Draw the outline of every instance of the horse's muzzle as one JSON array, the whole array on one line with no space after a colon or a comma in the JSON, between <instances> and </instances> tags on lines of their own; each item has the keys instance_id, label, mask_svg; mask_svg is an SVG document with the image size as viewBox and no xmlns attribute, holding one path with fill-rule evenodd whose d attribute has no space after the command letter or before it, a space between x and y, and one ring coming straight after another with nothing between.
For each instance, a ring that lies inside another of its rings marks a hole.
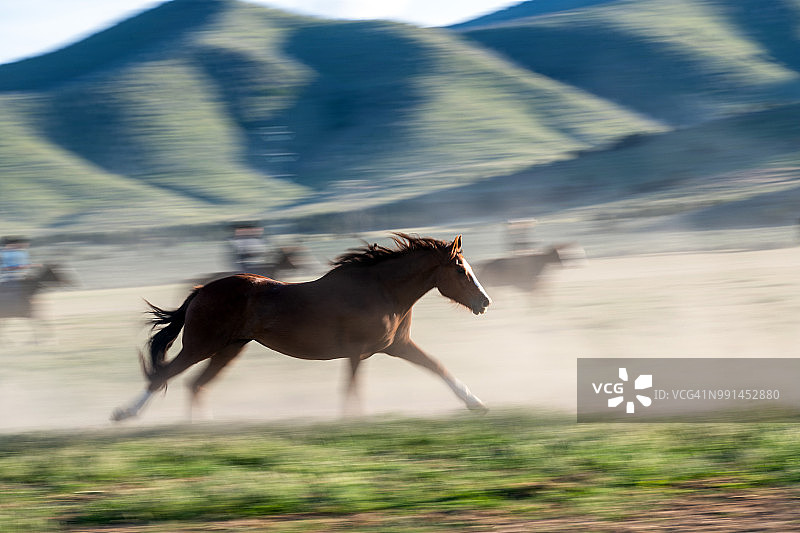
<instances>
[{"instance_id":1,"label":"horse's muzzle","mask_svg":"<svg viewBox=\"0 0 800 533\"><path fill-rule=\"evenodd\" d=\"M487 308L491 303L491 299L484 297L472 303L471 309L474 315L479 315L485 313Z\"/></svg>"}]
</instances>

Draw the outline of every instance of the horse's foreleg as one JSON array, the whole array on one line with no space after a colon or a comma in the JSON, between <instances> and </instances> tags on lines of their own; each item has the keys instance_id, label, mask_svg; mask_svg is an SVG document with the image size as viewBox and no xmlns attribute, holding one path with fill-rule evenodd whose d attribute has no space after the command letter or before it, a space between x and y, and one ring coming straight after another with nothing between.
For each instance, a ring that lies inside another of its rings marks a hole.
<instances>
[{"instance_id":1,"label":"horse's foreleg","mask_svg":"<svg viewBox=\"0 0 800 533\"><path fill-rule=\"evenodd\" d=\"M192 419L194 412L201 407L201 398L206 385L216 377L235 357L239 355L249 341L242 341L229 345L216 353L210 359L208 364L205 368L193 381L190 385L189 419Z\"/></svg>"},{"instance_id":2,"label":"horse's foreleg","mask_svg":"<svg viewBox=\"0 0 800 533\"><path fill-rule=\"evenodd\" d=\"M454 376L438 361L423 351L410 340L406 340L405 342L391 346L384 352L389 355L401 358L415 364L425 368L433 372L443 379L453 391L465 404L468 409L483 412L488 410L480 399L472 393L466 385Z\"/></svg>"},{"instance_id":3,"label":"horse's foreleg","mask_svg":"<svg viewBox=\"0 0 800 533\"><path fill-rule=\"evenodd\" d=\"M361 403L359 395L359 391L357 374L362 358L360 355L349 358L347 381L345 389L345 393L342 411L344 416L356 416L361 414Z\"/></svg>"}]
</instances>

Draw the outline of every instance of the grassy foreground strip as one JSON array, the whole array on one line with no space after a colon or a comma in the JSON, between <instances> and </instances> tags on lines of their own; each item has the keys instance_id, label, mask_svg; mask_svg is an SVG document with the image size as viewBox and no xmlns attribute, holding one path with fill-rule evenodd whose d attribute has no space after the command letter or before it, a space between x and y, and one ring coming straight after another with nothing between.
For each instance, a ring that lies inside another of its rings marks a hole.
<instances>
[{"instance_id":1,"label":"grassy foreground strip","mask_svg":"<svg viewBox=\"0 0 800 533\"><path fill-rule=\"evenodd\" d=\"M800 426L787 424L595 424L579 425L563 416L523 412L501 412L482 417L463 416L441 419L372 419L355 422L302 424L212 425L67 433L29 433L0 436L0 531L54 531L147 526L146 531L181 531L216 522L228 523L228 531L247 530L247 520L273 518L296 531L304 521L366 515L395 517L460 516L471 513L519 519L550 517L589 517L611 525L666 501L704 491L719 492L790 486L800 481ZM459 527L451 520L419 525L425 531Z\"/></svg>"}]
</instances>

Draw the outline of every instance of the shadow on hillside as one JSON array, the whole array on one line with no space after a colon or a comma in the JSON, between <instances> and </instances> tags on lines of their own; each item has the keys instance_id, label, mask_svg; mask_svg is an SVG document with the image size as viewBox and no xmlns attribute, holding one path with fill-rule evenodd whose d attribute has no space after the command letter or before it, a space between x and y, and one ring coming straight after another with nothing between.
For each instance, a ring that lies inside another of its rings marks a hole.
<instances>
[{"instance_id":1,"label":"shadow on hillside","mask_svg":"<svg viewBox=\"0 0 800 533\"><path fill-rule=\"evenodd\" d=\"M303 155L297 166L297 176L304 185L321 187L330 179L329 169L341 163L342 155L358 150L360 146L374 154L378 151L403 149L404 140L413 137L414 132L407 130L410 114L416 111L425 98L424 89L418 82L420 76L431 68L430 53L423 44L404 34L401 27L395 24L371 22L344 22L336 24L328 22L323 24L303 26L293 31L285 46L285 53L314 70L314 81L302 90L296 104L274 119L298 134L294 142L295 150Z\"/></svg>"}]
</instances>

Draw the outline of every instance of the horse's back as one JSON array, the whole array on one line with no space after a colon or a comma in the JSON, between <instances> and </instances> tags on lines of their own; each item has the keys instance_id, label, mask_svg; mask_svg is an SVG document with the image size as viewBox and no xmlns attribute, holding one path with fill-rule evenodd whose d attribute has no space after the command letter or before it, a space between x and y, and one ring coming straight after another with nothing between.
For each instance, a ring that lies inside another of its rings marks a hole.
<instances>
[{"instance_id":1,"label":"horse's back","mask_svg":"<svg viewBox=\"0 0 800 533\"><path fill-rule=\"evenodd\" d=\"M478 271L478 277L484 285L491 286L515 285L518 279L523 278L526 267L521 260L523 256L509 256L495 259L488 261L481 266Z\"/></svg>"},{"instance_id":2,"label":"horse's back","mask_svg":"<svg viewBox=\"0 0 800 533\"><path fill-rule=\"evenodd\" d=\"M214 301L215 305L231 304L235 303L241 305L258 293L265 291L276 291L287 284L259 274L241 273L219 278L197 288L197 297L194 301L199 301L198 305L203 305L206 300Z\"/></svg>"},{"instance_id":3,"label":"horse's back","mask_svg":"<svg viewBox=\"0 0 800 533\"><path fill-rule=\"evenodd\" d=\"M190 305L189 311L207 308L216 315L225 315L242 323L246 329L257 326L253 320L274 321L281 315L281 320L292 319L308 321L316 319L330 307L326 302L341 300L341 295L328 287L319 285L319 280L310 282L290 283L255 274L236 274L215 280L199 288L196 296Z\"/></svg>"},{"instance_id":4,"label":"horse's back","mask_svg":"<svg viewBox=\"0 0 800 533\"><path fill-rule=\"evenodd\" d=\"M509 258L499 258L484 262L477 268L477 275L483 284L488 284L498 283L503 280L508 271L507 260Z\"/></svg>"}]
</instances>

